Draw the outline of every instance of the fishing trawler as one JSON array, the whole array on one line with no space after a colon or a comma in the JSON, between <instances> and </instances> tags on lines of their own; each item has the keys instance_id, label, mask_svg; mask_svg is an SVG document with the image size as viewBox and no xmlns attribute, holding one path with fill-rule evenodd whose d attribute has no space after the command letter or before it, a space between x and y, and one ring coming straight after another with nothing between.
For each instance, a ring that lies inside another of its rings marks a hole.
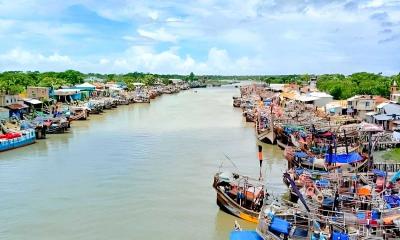
<instances>
[{"instance_id":1,"label":"fishing trawler","mask_svg":"<svg viewBox=\"0 0 400 240\"><path fill-rule=\"evenodd\" d=\"M252 178L238 173L237 172L225 171L220 170L214 175L213 186L217 194L217 204L221 210L240 218L254 223L258 223L258 218L259 212L265 201L267 201L269 194L263 181L261 169L263 160L262 146L258 145L258 154L260 169L260 175L259 179ZM230 158L226 156L227 158L237 170L236 166Z\"/></svg>"},{"instance_id":2,"label":"fishing trawler","mask_svg":"<svg viewBox=\"0 0 400 240\"><path fill-rule=\"evenodd\" d=\"M235 173L225 172L218 172L214 177L213 187L217 194L217 205L226 212L248 221L256 223L258 219L259 212L263 204L264 199L268 194L263 183L255 179Z\"/></svg>"}]
</instances>

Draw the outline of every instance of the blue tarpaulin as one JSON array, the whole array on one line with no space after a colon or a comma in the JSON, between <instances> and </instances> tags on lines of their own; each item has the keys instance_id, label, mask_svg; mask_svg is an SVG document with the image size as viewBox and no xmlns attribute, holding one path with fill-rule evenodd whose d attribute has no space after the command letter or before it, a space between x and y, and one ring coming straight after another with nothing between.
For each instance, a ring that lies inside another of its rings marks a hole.
<instances>
[{"instance_id":1,"label":"blue tarpaulin","mask_svg":"<svg viewBox=\"0 0 400 240\"><path fill-rule=\"evenodd\" d=\"M356 162L362 160L362 157L356 152L351 152L353 153L345 154L336 154L338 155L332 154L326 154L325 157L326 162L335 163L351 163Z\"/></svg>"},{"instance_id":2,"label":"blue tarpaulin","mask_svg":"<svg viewBox=\"0 0 400 240\"><path fill-rule=\"evenodd\" d=\"M308 156L307 153L300 151L294 153L295 157L302 158L304 158Z\"/></svg>"},{"instance_id":3,"label":"blue tarpaulin","mask_svg":"<svg viewBox=\"0 0 400 240\"><path fill-rule=\"evenodd\" d=\"M374 169L373 172L376 176L382 177L386 176L386 173L383 171L378 169Z\"/></svg>"},{"instance_id":4,"label":"blue tarpaulin","mask_svg":"<svg viewBox=\"0 0 400 240\"><path fill-rule=\"evenodd\" d=\"M349 240L349 238L348 234L340 232L334 231L332 234L332 240Z\"/></svg>"},{"instance_id":5,"label":"blue tarpaulin","mask_svg":"<svg viewBox=\"0 0 400 240\"><path fill-rule=\"evenodd\" d=\"M394 195L386 195L388 196L384 196L384 200L386 201L387 205L389 205L391 208L398 207L400 206L400 196Z\"/></svg>"},{"instance_id":6,"label":"blue tarpaulin","mask_svg":"<svg viewBox=\"0 0 400 240\"><path fill-rule=\"evenodd\" d=\"M316 185L320 187L329 187L330 183L330 181L326 179L319 179L321 180L316 180Z\"/></svg>"},{"instance_id":7,"label":"blue tarpaulin","mask_svg":"<svg viewBox=\"0 0 400 240\"><path fill-rule=\"evenodd\" d=\"M230 240L262 240L262 238L254 231L232 231L230 235Z\"/></svg>"},{"instance_id":8,"label":"blue tarpaulin","mask_svg":"<svg viewBox=\"0 0 400 240\"><path fill-rule=\"evenodd\" d=\"M285 234L288 235L289 233L290 227L290 223L285 220L278 217L274 217L270 225L270 231L272 231Z\"/></svg>"}]
</instances>

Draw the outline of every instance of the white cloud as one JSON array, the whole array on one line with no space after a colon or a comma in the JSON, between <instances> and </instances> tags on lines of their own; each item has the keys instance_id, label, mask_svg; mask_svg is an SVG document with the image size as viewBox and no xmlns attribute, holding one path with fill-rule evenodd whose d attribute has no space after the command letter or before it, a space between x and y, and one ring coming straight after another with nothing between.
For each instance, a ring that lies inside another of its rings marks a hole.
<instances>
[{"instance_id":1,"label":"white cloud","mask_svg":"<svg viewBox=\"0 0 400 240\"><path fill-rule=\"evenodd\" d=\"M17 48L16 48L0 55L0 65L3 71L8 70L49 70L47 71L56 70L61 70L71 68L76 66L72 60L67 56L61 55L57 53L52 54L47 56L39 53L35 53Z\"/></svg>"},{"instance_id":2,"label":"white cloud","mask_svg":"<svg viewBox=\"0 0 400 240\"><path fill-rule=\"evenodd\" d=\"M348 73L361 70L382 72L400 68L400 46L394 41L384 41L400 34L398 0L333 0L329 1L313 0L290 0L284 1L244 0L221 1L217 0L179 1L170 1L74 0L59 2L44 0L24 0L4 1L0 0L0 52L6 52L1 59L2 68L11 67L43 69L74 67L84 71L116 71L120 72L135 71L176 72L183 73L192 71L201 73L232 74L313 72L317 73L334 71ZM101 20L101 24L96 25L97 16L93 19L77 19L65 21L64 15L71 5L82 5L88 9L90 16L97 14L112 21ZM37 59L38 63L13 59L5 56L11 53L10 48L20 53L19 57ZM388 17L385 27L381 22L370 19L371 14L386 12ZM84 46L81 51L70 51L78 46ZM387 28L386 32L385 37L380 33ZM128 45L140 45L126 49ZM52 52L64 53L58 56Z\"/></svg>"},{"instance_id":3,"label":"white cloud","mask_svg":"<svg viewBox=\"0 0 400 240\"><path fill-rule=\"evenodd\" d=\"M153 20L157 20L159 17L159 13L156 11L150 11L148 14L149 17Z\"/></svg>"},{"instance_id":4,"label":"white cloud","mask_svg":"<svg viewBox=\"0 0 400 240\"><path fill-rule=\"evenodd\" d=\"M178 49L174 48L165 51L157 52L151 47L147 46L133 46L127 50L125 54L111 61L110 70L114 72L121 72L138 71L164 73L174 73L187 74L193 71L198 74L232 74L239 73L244 74L249 72L262 71L264 66L261 59L255 57L250 60L248 57L243 57L235 59L231 58L225 49L211 48L208 53L206 61L197 61L189 55L183 57L178 54Z\"/></svg>"},{"instance_id":5,"label":"white cloud","mask_svg":"<svg viewBox=\"0 0 400 240\"><path fill-rule=\"evenodd\" d=\"M142 29L138 29L137 31L140 36L151 39L156 41L167 42L175 42L177 41L177 37L174 35L168 32L163 28L162 28L151 31L150 31Z\"/></svg>"}]
</instances>

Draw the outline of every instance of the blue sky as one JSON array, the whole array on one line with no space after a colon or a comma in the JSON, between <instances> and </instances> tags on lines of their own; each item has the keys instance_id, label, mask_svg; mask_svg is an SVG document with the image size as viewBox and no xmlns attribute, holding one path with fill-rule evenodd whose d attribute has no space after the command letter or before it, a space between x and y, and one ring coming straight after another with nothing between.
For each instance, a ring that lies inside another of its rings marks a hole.
<instances>
[{"instance_id":1,"label":"blue sky","mask_svg":"<svg viewBox=\"0 0 400 240\"><path fill-rule=\"evenodd\" d=\"M0 71L13 70L61 71L67 69L76 69L84 72L119 73L138 71L161 73L175 73L186 74L192 71L198 74L237 74L343 73L348 74L355 72L365 71L388 74L400 73L400 0L237 0L167 1L77 0L60 1L48 0L0 0Z\"/></svg>"}]
</instances>

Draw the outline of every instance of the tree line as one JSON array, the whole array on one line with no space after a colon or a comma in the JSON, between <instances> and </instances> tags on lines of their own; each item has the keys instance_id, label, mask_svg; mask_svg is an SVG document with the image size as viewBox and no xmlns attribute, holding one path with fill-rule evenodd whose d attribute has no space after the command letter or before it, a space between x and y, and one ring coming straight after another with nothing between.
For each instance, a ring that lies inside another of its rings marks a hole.
<instances>
[{"instance_id":1,"label":"tree line","mask_svg":"<svg viewBox=\"0 0 400 240\"><path fill-rule=\"evenodd\" d=\"M91 73L85 74L75 70L67 70L63 72L49 72L29 71L25 72L21 71L7 71L0 73L0 92L8 94L17 94L22 92L29 86L50 87L54 89L57 89L63 86L71 86L83 83L86 78L92 78L107 82L114 81L112 82L123 83L130 89L134 89L134 83L142 83L146 85L153 85L158 81L159 81L165 84L170 84L172 79L181 79L187 81L197 81L198 77L191 73L188 75L166 74L164 75L147 73L137 72L122 74L109 74Z\"/></svg>"},{"instance_id":2,"label":"tree line","mask_svg":"<svg viewBox=\"0 0 400 240\"><path fill-rule=\"evenodd\" d=\"M100 79L104 81L111 81L125 83L128 88L133 88L135 83L139 82L148 85L153 85L158 81L167 84L171 83L170 79L180 79L191 82L192 81L247 80L263 81L269 84L274 83L287 83L308 84L312 76L307 74L277 75L257 75L235 76L209 75L196 76L193 72L188 75L168 74L156 74L137 72L122 74L107 74L91 73L85 74L75 70L68 70L63 72L46 72L30 71L26 72L18 71L8 71L0 73L0 91L9 94L16 94L20 93L29 86L36 86L51 87L55 89L65 86L69 86L83 83L85 78L92 77ZM391 76L385 76L380 73L379 74L363 72L351 74L347 76L342 74L325 74L317 76L317 88L330 94L336 99L346 99L357 94L378 95L388 98L390 94L390 87L395 79L400 85L400 74Z\"/></svg>"}]
</instances>

